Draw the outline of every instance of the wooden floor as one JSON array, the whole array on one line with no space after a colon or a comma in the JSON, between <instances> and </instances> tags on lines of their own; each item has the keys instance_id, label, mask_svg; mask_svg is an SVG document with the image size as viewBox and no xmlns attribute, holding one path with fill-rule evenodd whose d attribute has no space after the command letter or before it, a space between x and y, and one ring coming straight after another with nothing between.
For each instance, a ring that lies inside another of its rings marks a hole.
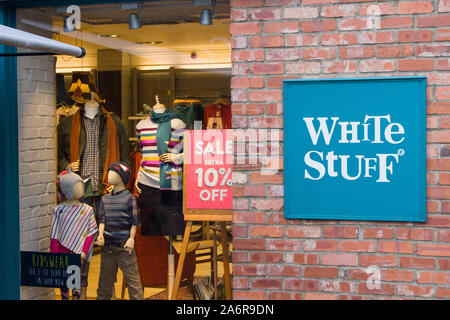
<instances>
[{"instance_id":1,"label":"wooden floor","mask_svg":"<svg viewBox=\"0 0 450 320\"><path fill-rule=\"evenodd\" d=\"M96 254L92 257L91 261L88 280L88 287L87 294L88 300L92 300L96 299L98 283L100 271L100 254ZM199 263L196 267L195 277L210 276L210 263ZM123 276L121 271L119 269L117 276L117 281L115 286L115 290L117 299L120 299L122 282ZM156 288L144 288L144 298L148 298L165 290L164 289ZM223 264L220 262L218 262L218 276L221 277L223 276ZM181 247L181 242L174 242L174 247L179 251ZM55 293L57 299L61 299L59 289L56 289ZM125 292L125 299L129 299L127 289ZM218 254L221 254L222 250L220 245L218 248ZM230 274L232 267L230 262Z\"/></svg>"}]
</instances>

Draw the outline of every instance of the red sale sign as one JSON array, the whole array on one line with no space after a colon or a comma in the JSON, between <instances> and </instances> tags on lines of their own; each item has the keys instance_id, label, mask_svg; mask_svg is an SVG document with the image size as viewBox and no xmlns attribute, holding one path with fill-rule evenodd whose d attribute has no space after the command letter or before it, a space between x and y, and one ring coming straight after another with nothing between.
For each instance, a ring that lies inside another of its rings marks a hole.
<instances>
[{"instance_id":1,"label":"red sale sign","mask_svg":"<svg viewBox=\"0 0 450 320\"><path fill-rule=\"evenodd\" d=\"M185 132L185 142L184 149L185 155L186 185L186 209L232 209L232 172L233 150L233 139L232 130L191 130Z\"/></svg>"}]
</instances>

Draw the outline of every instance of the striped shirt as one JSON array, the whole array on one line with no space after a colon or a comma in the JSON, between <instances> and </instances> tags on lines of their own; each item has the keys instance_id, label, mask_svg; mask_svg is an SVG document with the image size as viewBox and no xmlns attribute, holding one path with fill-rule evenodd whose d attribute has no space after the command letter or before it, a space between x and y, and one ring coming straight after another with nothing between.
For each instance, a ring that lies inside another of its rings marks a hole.
<instances>
[{"instance_id":1,"label":"striped shirt","mask_svg":"<svg viewBox=\"0 0 450 320\"><path fill-rule=\"evenodd\" d=\"M82 254L84 247L86 238L96 234L98 230L93 209L91 206L82 203L74 205L68 205L63 203L53 207L53 212L51 228L51 239L57 240L61 245L77 254ZM89 261L92 254L92 245L87 255L87 260Z\"/></svg>"},{"instance_id":2,"label":"striped shirt","mask_svg":"<svg viewBox=\"0 0 450 320\"><path fill-rule=\"evenodd\" d=\"M133 225L137 226L139 224L138 219L137 212L136 197L130 193L127 189L125 189L115 194L111 193L102 196L98 212L98 218L99 224L101 223L105 224L104 239L105 237L105 244L110 245L118 245L129 239L131 226Z\"/></svg>"},{"instance_id":3,"label":"striped shirt","mask_svg":"<svg viewBox=\"0 0 450 320\"><path fill-rule=\"evenodd\" d=\"M160 189L160 167L161 163L157 149L156 136L158 124L153 122L150 118L148 118L139 122L136 127L136 132L141 150L142 156L138 178L139 183L156 188ZM184 136L186 126L182 120L178 119L171 119L171 135L170 140L168 143L168 153L179 153L182 140ZM171 168L168 174L171 180L171 190L182 190L182 164L181 163L170 163Z\"/></svg>"},{"instance_id":4,"label":"striped shirt","mask_svg":"<svg viewBox=\"0 0 450 320\"><path fill-rule=\"evenodd\" d=\"M92 186L92 191L97 191L98 189L100 179L99 154L100 119L99 114L98 114L92 119L85 116L83 118L84 125L86 130L86 141L85 145L80 162L81 176L83 179L90 178L91 188Z\"/></svg>"}]
</instances>

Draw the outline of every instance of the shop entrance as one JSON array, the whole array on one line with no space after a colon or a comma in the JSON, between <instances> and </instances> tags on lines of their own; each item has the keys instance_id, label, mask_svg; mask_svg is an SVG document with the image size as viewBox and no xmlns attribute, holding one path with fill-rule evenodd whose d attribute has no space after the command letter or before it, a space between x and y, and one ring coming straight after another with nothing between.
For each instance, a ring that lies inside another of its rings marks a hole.
<instances>
[{"instance_id":1,"label":"shop entrance","mask_svg":"<svg viewBox=\"0 0 450 320\"><path fill-rule=\"evenodd\" d=\"M148 150L139 130L158 102L171 112L178 115L185 127L172 129L206 129L209 116L217 117L217 112L207 112L219 108L222 112L224 128L231 129L230 92L231 70L231 37L229 33L230 13L229 1L215 1L214 9L205 1L147 1L121 4L115 3L105 3L93 5L80 5L80 30L67 31L67 6L17 9L18 28L54 39L69 44L84 47L87 55L81 59L64 56L56 56L56 62L50 58L20 58L24 72L30 71L29 85L37 84L36 95L44 94L45 115L46 126L54 132L44 141L22 141L22 150L27 151L37 148L36 143L45 143L44 149L48 152L47 167L53 165L52 176L46 183L45 195L49 197L45 205L38 203L29 209L41 212L41 218L31 230L39 230L39 235L27 236L27 230L22 231L21 250L49 250L53 206L58 203L57 188L50 186L59 172L68 166L61 166L61 156L62 140L68 132L61 129L68 117L72 116L84 105L74 102L71 90L84 75L91 92L93 86L107 112L113 113L122 125L126 139L132 173L128 187L130 192L142 198L137 201L139 215L145 215L149 206L162 206L155 211L164 211L165 202L142 201L143 197L135 186L135 181L151 181L151 174L145 163L159 160L145 160ZM145 299L167 299L167 287L169 267L168 254L174 254L175 261L181 248L182 232L149 234L147 222L137 228L136 251ZM217 277L220 285L223 274L221 259L221 246L217 245L218 252L214 252L213 239L221 240L220 229L214 225L200 222L194 225L191 235L192 244L186 259L187 267L179 298L193 299L194 295L206 297L210 294L207 279ZM87 293L87 299L96 299L100 273L100 248L95 244L89 270ZM116 299L129 299L127 286L119 270L115 284L114 295ZM62 299L59 290L54 290L55 299ZM215 298L220 299L223 291L218 288ZM24 78L18 81L23 87L28 84ZM37 120L44 114L40 111L35 114ZM227 228L227 236L231 238L231 228ZM150 180L140 180L139 174ZM141 216L141 221L148 221L147 217ZM212 21L208 22L208 12ZM149 186L161 190L156 185Z\"/></svg>"}]
</instances>

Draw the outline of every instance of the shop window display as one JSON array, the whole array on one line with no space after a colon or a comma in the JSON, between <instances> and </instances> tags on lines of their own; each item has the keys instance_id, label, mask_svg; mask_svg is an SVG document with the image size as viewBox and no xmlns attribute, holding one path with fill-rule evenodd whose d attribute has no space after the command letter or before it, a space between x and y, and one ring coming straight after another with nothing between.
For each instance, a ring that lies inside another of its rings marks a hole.
<instances>
[{"instance_id":1,"label":"shop window display","mask_svg":"<svg viewBox=\"0 0 450 320\"><path fill-rule=\"evenodd\" d=\"M142 293L132 289L139 287L139 282L125 271L117 273L104 267L110 245L108 235L108 211L104 202L119 195L117 185L123 183L128 197L135 197L140 236L165 237L170 240L170 252L179 248L185 225L182 211L183 191L183 138L185 130L206 129L210 118L220 117L224 128L231 128L230 84L231 72L231 50L229 28L229 1L217 1L214 19L211 25L200 25L201 6L194 6L192 1L151 1L143 4L140 13L140 28L131 28L128 19L134 11L119 4L109 4L80 6L81 30L64 31L64 20L69 15L61 8L43 8L21 9L21 24L52 33L52 39L85 48L87 55L80 60L64 56L56 56L55 98L56 102L55 175L67 171L84 181L83 195L78 202L91 209L102 236L91 241L92 247L83 270L85 277L80 296L84 299L106 299L119 297L125 277L130 299L147 299L164 290L146 288ZM128 179L112 182L109 168L120 162L129 173ZM209 229L205 230L206 225L198 224L191 235L193 240L209 240ZM212 274L212 266L208 263L197 263L195 277L201 279ZM120 243L123 253L134 252L133 246L126 239ZM56 299L68 299L71 293L56 291ZM46 23L32 19L35 13L47 16ZM127 236L134 240L136 228L129 228ZM59 197L55 204L64 205L63 198ZM114 265L121 266L117 257ZM71 295L76 298L80 294L76 292ZM135 260L133 253L128 259ZM218 275L224 271L219 267Z\"/></svg>"}]
</instances>

